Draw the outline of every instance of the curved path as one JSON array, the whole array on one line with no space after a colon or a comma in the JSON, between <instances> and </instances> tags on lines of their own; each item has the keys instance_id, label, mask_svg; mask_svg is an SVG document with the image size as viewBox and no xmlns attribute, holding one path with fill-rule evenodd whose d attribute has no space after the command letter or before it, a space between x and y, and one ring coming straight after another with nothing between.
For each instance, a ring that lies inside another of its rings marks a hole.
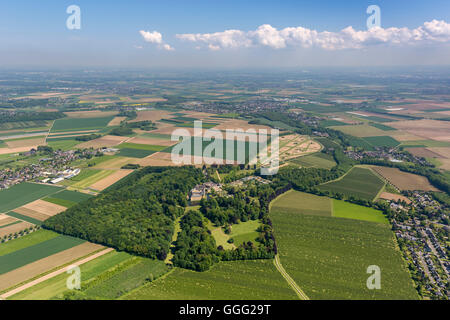
<instances>
[{"instance_id":1,"label":"curved path","mask_svg":"<svg viewBox=\"0 0 450 320\"><path fill-rule=\"evenodd\" d=\"M310 300L309 298L296 283L289 275L285 270L282 265L279 258L279 257L278 253L275 257L274 261L274 265L275 265L277 269L285 279L301 300Z\"/></svg>"}]
</instances>

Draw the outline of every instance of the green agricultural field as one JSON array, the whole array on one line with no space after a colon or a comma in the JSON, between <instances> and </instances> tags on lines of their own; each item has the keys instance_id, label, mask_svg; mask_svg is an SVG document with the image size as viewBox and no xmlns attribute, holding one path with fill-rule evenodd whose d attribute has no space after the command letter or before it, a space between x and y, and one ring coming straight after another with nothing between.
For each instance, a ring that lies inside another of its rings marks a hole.
<instances>
[{"instance_id":1,"label":"green agricultural field","mask_svg":"<svg viewBox=\"0 0 450 320\"><path fill-rule=\"evenodd\" d=\"M221 262L213 266L211 270L204 272L198 272L177 268L172 272L163 277L140 288L123 297L123 299L136 300L243 300L286 300L298 299L295 293L276 269L272 260L258 260L254 261L243 261Z\"/></svg>"},{"instance_id":2,"label":"green agricultural field","mask_svg":"<svg viewBox=\"0 0 450 320\"><path fill-rule=\"evenodd\" d=\"M48 122L44 120L35 120L33 121L20 121L1 123L0 126L0 130L7 130L22 129L47 127L48 126Z\"/></svg>"},{"instance_id":3,"label":"green agricultural field","mask_svg":"<svg viewBox=\"0 0 450 320\"><path fill-rule=\"evenodd\" d=\"M332 212L332 203L330 198L317 196L315 195L297 191L293 190L290 190L277 198L271 202L271 210L277 211L288 212L296 214L318 215L321 216L331 216Z\"/></svg>"},{"instance_id":4,"label":"green agricultural field","mask_svg":"<svg viewBox=\"0 0 450 320\"><path fill-rule=\"evenodd\" d=\"M385 146L390 147L395 147L401 144L400 143L400 142L389 136L375 136L371 137L367 137L363 139L368 142L370 144L375 147L381 147Z\"/></svg>"},{"instance_id":5,"label":"green agricultural field","mask_svg":"<svg viewBox=\"0 0 450 320\"><path fill-rule=\"evenodd\" d=\"M105 178L114 173L114 171L112 170L97 170L97 172L93 174L88 176L88 177L73 184L71 186L75 188L84 189L97 182Z\"/></svg>"},{"instance_id":6,"label":"green agricultural field","mask_svg":"<svg viewBox=\"0 0 450 320\"><path fill-rule=\"evenodd\" d=\"M340 200L333 199L333 216L341 218L353 219L386 224L389 224L389 222L382 212L378 210L372 208L361 206Z\"/></svg>"},{"instance_id":7,"label":"green agricultural field","mask_svg":"<svg viewBox=\"0 0 450 320\"><path fill-rule=\"evenodd\" d=\"M400 252L397 248L390 226L376 223L347 219L340 219L332 217L312 216L273 210L270 215L273 224L281 262L286 271L311 299L419 299ZM366 285L367 280L370 275L365 272L370 265L378 265L381 270L381 290L369 290Z\"/></svg>"},{"instance_id":8,"label":"green agricultural field","mask_svg":"<svg viewBox=\"0 0 450 320\"><path fill-rule=\"evenodd\" d=\"M383 136L386 132L384 130L371 126L368 124L364 124L360 125L355 125L337 126L329 127L335 130L338 130L350 135L357 137Z\"/></svg>"},{"instance_id":9,"label":"green agricultural field","mask_svg":"<svg viewBox=\"0 0 450 320\"><path fill-rule=\"evenodd\" d=\"M252 220L245 222L241 222L237 224L232 225L231 230L230 236L233 240L235 245L238 246L243 243L251 241L255 244L258 244L255 242L259 235L259 232L256 230L260 227L261 223L259 220Z\"/></svg>"},{"instance_id":10,"label":"green agricultural field","mask_svg":"<svg viewBox=\"0 0 450 320\"><path fill-rule=\"evenodd\" d=\"M422 147L450 147L450 142L441 141L427 140L420 140L416 141L408 141L402 142L401 146L405 148Z\"/></svg>"},{"instance_id":11,"label":"green agricultural field","mask_svg":"<svg viewBox=\"0 0 450 320\"><path fill-rule=\"evenodd\" d=\"M118 146L119 149L132 149L141 150L154 151L156 152L161 151L167 148L167 146L150 145L144 144L127 143L123 143Z\"/></svg>"},{"instance_id":12,"label":"green agricultural field","mask_svg":"<svg viewBox=\"0 0 450 320\"><path fill-rule=\"evenodd\" d=\"M92 195L87 194L75 191L65 190L60 192L59 192L51 196L52 199L58 199L65 200L77 203L84 201L92 197Z\"/></svg>"},{"instance_id":13,"label":"green agricultural field","mask_svg":"<svg viewBox=\"0 0 450 320\"><path fill-rule=\"evenodd\" d=\"M335 120L324 120L320 122L320 125L324 127L325 127L339 126L350 125L341 121Z\"/></svg>"},{"instance_id":14,"label":"green agricultural field","mask_svg":"<svg viewBox=\"0 0 450 320\"><path fill-rule=\"evenodd\" d=\"M316 153L318 154L309 155L298 158L291 160L289 160L290 163L297 164L303 167L308 168L319 168L330 169L336 166L336 162L334 161L333 157L327 154L321 153Z\"/></svg>"},{"instance_id":15,"label":"green agricultural field","mask_svg":"<svg viewBox=\"0 0 450 320\"><path fill-rule=\"evenodd\" d=\"M352 196L368 200L373 200L385 184L382 180L369 169L357 167L354 167L343 177L339 179L319 186L319 189L323 191L328 191L337 193L341 193L348 197Z\"/></svg>"},{"instance_id":16,"label":"green agricultural field","mask_svg":"<svg viewBox=\"0 0 450 320\"><path fill-rule=\"evenodd\" d=\"M42 225L43 221L38 220L27 216L25 215L20 214L13 211L9 211L11 212L4 213L7 215L24 221L37 225Z\"/></svg>"},{"instance_id":17,"label":"green agricultural field","mask_svg":"<svg viewBox=\"0 0 450 320\"><path fill-rule=\"evenodd\" d=\"M77 203L72 201L60 199L49 197L45 197L47 198L43 198L42 200L58 205L65 206L63 207L69 208L77 204Z\"/></svg>"},{"instance_id":18,"label":"green agricultural field","mask_svg":"<svg viewBox=\"0 0 450 320\"><path fill-rule=\"evenodd\" d=\"M40 300L61 299L64 293L67 289L66 280L67 282L67 274L64 273L38 284L15 295L9 298L11 300ZM124 252L114 251L81 265L80 268L82 276L82 287L91 280L105 272L128 260L133 258L132 256Z\"/></svg>"},{"instance_id":19,"label":"green agricultural field","mask_svg":"<svg viewBox=\"0 0 450 320\"><path fill-rule=\"evenodd\" d=\"M67 118L55 120L51 132L78 131L84 131L104 128L114 117L110 115L109 117L87 118Z\"/></svg>"},{"instance_id":20,"label":"green agricultural field","mask_svg":"<svg viewBox=\"0 0 450 320\"><path fill-rule=\"evenodd\" d=\"M56 233L48 230L41 229L16 239L12 240L0 245L0 257L20 250L60 236Z\"/></svg>"},{"instance_id":21,"label":"green agricultural field","mask_svg":"<svg viewBox=\"0 0 450 320\"><path fill-rule=\"evenodd\" d=\"M219 140L216 142L215 140L209 141L204 140L200 137L194 137L185 142L180 143L186 143L187 148L184 151L184 155L189 155L200 156L204 153L206 148L212 144L216 143L222 146L222 150L223 154L221 158L225 160L237 160L237 156L238 152L243 155L245 150L244 162L247 163L249 162L249 152L250 148L256 149L257 153L259 148L259 142L251 142L247 140L245 142L241 142L229 140ZM232 144L234 148L233 147L234 158L231 153L227 155L227 142ZM162 151L163 152L171 153L176 146L172 146L167 148ZM219 156L214 152L210 155L214 158L219 158ZM200 147L198 151L194 147L198 144Z\"/></svg>"},{"instance_id":22,"label":"green agricultural field","mask_svg":"<svg viewBox=\"0 0 450 320\"><path fill-rule=\"evenodd\" d=\"M88 289L83 291L87 296L99 299L117 299L125 293L142 286L146 281L159 278L159 277L168 272L169 268L164 262L160 261L143 258L139 258L136 263L118 272L113 274L102 281L95 282L94 286L88 286Z\"/></svg>"},{"instance_id":23,"label":"green agricultural field","mask_svg":"<svg viewBox=\"0 0 450 320\"><path fill-rule=\"evenodd\" d=\"M149 138L165 140L171 140L171 135L146 132L147 133L143 133L138 136L140 138Z\"/></svg>"},{"instance_id":24,"label":"green agricultural field","mask_svg":"<svg viewBox=\"0 0 450 320\"><path fill-rule=\"evenodd\" d=\"M392 127L388 126L387 126L383 124L377 123L373 122L375 123L370 123L370 126L380 129L384 131L395 131L398 130Z\"/></svg>"},{"instance_id":25,"label":"green agricultural field","mask_svg":"<svg viewBox=\"0 0 450 320\"><path fill-rule=\"evenodd\" d=\"M61 150L65 151L73 149L73 147L80 143L80 141L72 140L73 139L68 140L62 139L64 140L56 139L47 139L47 145L51 147L56 150Z\"/></svg>"},{"instance_id":26,"label":"green agricultural field","mask_svg":"<svg viewBox=\"0 0 450 320\"><path fill-rule=\"evenodd\" d=\"M83 169L80 173L69 180L67 181L70 181L70 185L74 184L71 182L79 182L83 180L87 179L96 174L100 172L102 170L94 169Z\"/></svg>"},{"instance_id":27,"label":"green agricultural field","mask_svg":"<svg viewBox=\"0 0 450 320\"><path fill-rule=\"evenodd\" d=\"M0 212L6 212L41 198L57 192L62 189L59 187L52 186L40 184L24 182L13 186L8 189L0 191Z\"/></svg>"},{"instance_id":28,"label":"green agricultural field","mask_svg":"<svg viewBox=\"0 0 450 320\"><path fill-rule=\"evenodd\" d=\"M8 147L4 142L3 140L0 140L0 148L7 148Z\"/></svg>"},{"instance_id":29,"label":"green agricultural field","mask_svg":"<svg viewBox=\"0 0 450 320\"><path fill-rule=\"evenodd\" d=\"M59 236L31 246L0 256L0 274L3 274L23 266L30 263L55 254L86 242L80 239L67 236L59 235Z\"/></svg>"},{"instance_id":30,"label":"green agricultural field","mask_svg":"<svg viewBox=\"0 0 450 320\"><path fill-rule=\"evenodd\" d=\"M157 151L153 151L141 149L128 148L124 148L120 150L119 155L123 157L138 158L144 158L156 152Z\"/></svg>"}]
</instances>

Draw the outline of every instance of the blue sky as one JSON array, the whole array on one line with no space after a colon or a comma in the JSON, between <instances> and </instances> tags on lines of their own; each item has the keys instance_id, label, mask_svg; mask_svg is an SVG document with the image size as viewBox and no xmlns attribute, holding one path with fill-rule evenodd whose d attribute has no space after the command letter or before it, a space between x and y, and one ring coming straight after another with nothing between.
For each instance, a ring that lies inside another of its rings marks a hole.
<instances>
[{"instance_id":1,"label":"blue sky","mask_svg":"<svg viewBox=\"0 0 450 320\"><path fill-rule=\"evenodd\" d=\"M41 0L37 1L9 0L0 2L0 67L11 66L84 66L206 67L344 65L446 64L450 64L449 36L440 34L437 42L434 32L448 25L434 25L426 35L427 41L402 40L402 45L392 44L399 34L391 34L392 39L380 45L377 38L347 42L338 48L327 49L322 43L324 34L310 47L291 38L277 39L282 42L266 44L267 33L261 38L251 33L263 25L271 25L263 32L280 31L286 28L301 27L319 32L329 31L338 39L343 41L341 30L351 25L355 31L367 31L366 22L368 16L365 11L368 5L377 4L381 9L381 28L408 28L411 32L425 23L435 20L450 23L450 0L413 1L397 0L381 1L347 0L343 1L283 0L270 1L264 0L229 0L225 1L213 0L114 1L94 0ZM73 3L81 8L81 30L67 30L66 25L66 8ZM215 41L204 35L223 32L230 29L242 31L238 43L230 47L223 43L221 33ZM138 31L158 32L162 37L161 41L143 37ZM181 40L180 34L202 34L194 40ZM175 50L165 50L164 45L169 46Z\"/></svg>"}]
</instances>

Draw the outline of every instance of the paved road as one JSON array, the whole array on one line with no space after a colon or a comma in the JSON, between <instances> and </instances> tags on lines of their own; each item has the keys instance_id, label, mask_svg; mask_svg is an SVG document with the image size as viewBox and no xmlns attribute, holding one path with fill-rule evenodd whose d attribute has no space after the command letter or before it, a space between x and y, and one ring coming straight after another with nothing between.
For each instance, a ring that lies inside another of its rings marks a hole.
<instances>
[{"instance_id":1,"label":"paved road","mask_svg":"<svg viewBox=\"0 0 450 320\"><path fill-rule=\"evenodd\" d=\"M296 293L301 300L310 300L309 298L296 283L289 275L285 270L282 265L279 258L279 255L275 255L274 263L277 269L281 274Z\"/></svg>"}]
</instances>

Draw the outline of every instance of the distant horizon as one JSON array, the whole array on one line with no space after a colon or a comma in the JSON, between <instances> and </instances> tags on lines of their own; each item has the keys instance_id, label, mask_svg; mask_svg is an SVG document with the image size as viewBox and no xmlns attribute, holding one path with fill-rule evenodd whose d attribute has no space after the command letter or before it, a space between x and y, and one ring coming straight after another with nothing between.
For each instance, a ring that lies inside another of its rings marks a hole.
<instances>
[{"instance_id":1,"label":"distant horizon","mask_svg":"<svg viewBox=\"0 0 450 320\"><path fill-rule=\"evenodd\" d=\"M38 67L119 68L285 68L391 66L429 65L450 66L450 2L446 0L415 1L361 0L333 1L290 0L276 1L271 0L217 1L198 0L190 4L181 0L112 2L79 0L75 1L29 0L0 2L0 67L34 68Z\"/></svg>"}]
</instances>

